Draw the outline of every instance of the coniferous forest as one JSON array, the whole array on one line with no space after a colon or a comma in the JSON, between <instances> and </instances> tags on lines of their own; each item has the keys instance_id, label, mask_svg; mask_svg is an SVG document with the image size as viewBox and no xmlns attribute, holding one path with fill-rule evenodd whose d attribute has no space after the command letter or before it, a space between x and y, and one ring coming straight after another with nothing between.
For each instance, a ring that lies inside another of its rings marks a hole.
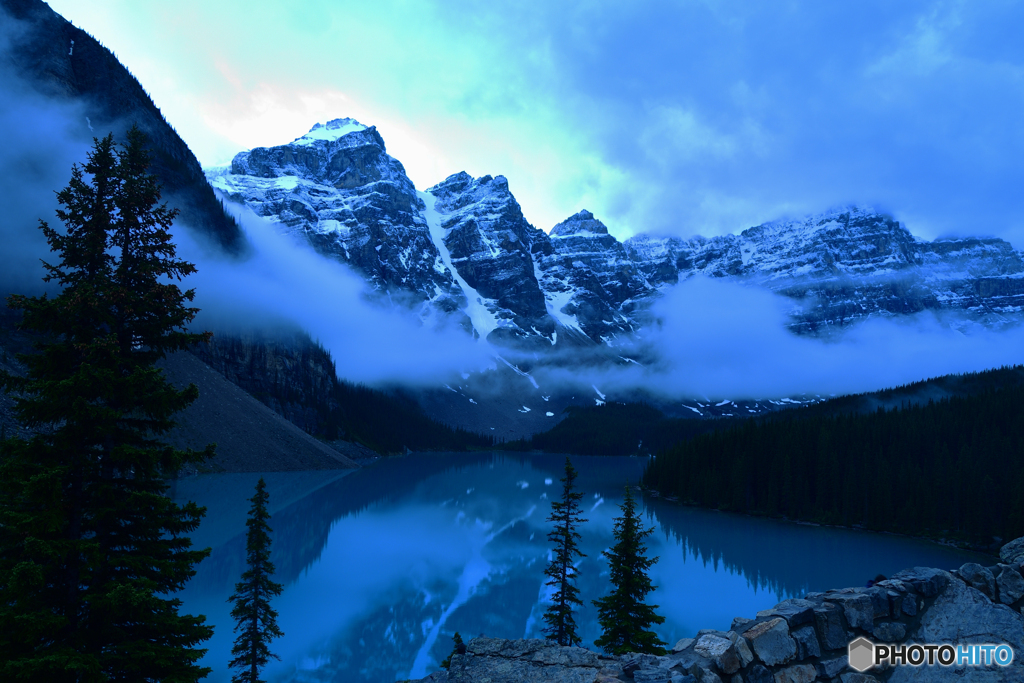
<instances>
[{"instance_id":1,"label":"coniferous forest","mask_svg":"<svg viewBox=\"0 0 1024 683\"><path fill-rule=\"evenodd\" d=\"M600 406L571 406L566 410L568 417L546 432L538 433L527 439L507 443L501 446L507 450L540 450L553 453L567 453L577 455L601 455L612 456L646 454L653 453L700 434L743 421L739 419L722 418L717 420L702 420L686 418L670 418L654 407L640 403L610 403Z\"/></svg>"},{"instance_id":2,"label":"coniferous forest","mask_svg":"<svg viewBox=\"0 0 1024 683\"><path fill-rule=\"evenodd\" d=\"M686 440L660 453L645 470L644 485L703 507L880 530L955 539L987 547L995 537L1007 539L1024 535L1024 387L1010 383L969 395L948 397L922 405L904 405L867 414L848 413L830 414L821 408L780 414Z\"/></svg>"}]
</instances>

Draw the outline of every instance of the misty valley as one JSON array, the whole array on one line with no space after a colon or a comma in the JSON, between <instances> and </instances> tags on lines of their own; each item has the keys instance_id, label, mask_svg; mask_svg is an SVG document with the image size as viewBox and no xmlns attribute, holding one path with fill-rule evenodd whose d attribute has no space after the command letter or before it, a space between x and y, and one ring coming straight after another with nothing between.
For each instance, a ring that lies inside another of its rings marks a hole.
<instances>
[{"instance_id":1,"label":"misty valley","mask_svg":"<svg viewBox=\"0 0 1024 683\"><path fill-rule=\"evenodd\" d=\"M269 681L389 681L425 677L452 651L452 637L543 638L541 617L550 597L543 572L550 557L547 517L550 498L557 496L564 456L484 453L429 453L386 459L354 471L265 474L272 503L273 561L285 590L275 602L284 636L274 647L282 659L266 669ZM915 566L955 567L985 556L910 538L783 522L690 508L645 495L643 518L658 528L649 541L650 555L661 557L650 573L657 588L649 599L667 619L656 631L671 645L705 627L727 632L734 617L751 617L785 599L838 585L861 586L872 578ZM192 537L197 545L215 548L181 595L185 612L206 614L217 627L203 663L214 668L209 680L226 681L231 640L228 596L245 564L244 518L257 474L223 474L179 479L172 490L176 499L208 505L208 517ZM585 557L579 563L579 585L586 605L579 612L580 633L587 647L599 636L592 600L606 592L609 572L600 552L612 544L612 518L618 515L624 486L635 485L648 459L632 457L575 457L586 523L580 526Z\"/></svg>"}]
</instances>

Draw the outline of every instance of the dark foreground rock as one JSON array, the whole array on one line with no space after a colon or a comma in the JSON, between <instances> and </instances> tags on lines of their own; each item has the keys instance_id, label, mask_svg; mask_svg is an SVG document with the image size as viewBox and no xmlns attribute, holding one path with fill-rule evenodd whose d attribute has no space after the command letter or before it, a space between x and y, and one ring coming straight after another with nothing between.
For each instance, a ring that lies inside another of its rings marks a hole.
<instances>
[{"instance_id":1,"label":"dark foreground rock","mask_svg":"<svg viewBox=\"0 0 1024 683\"><path fill-rule=\"evenodd\" d=\"M579 648L560 647L544 640L502 640L479 636L468 643L465 654L453 655L449 670L432 673L421 683L609 683L616 681L683 683L869 683L884 681L891 683L957 682L1006 683L1024 681L1024 607L1021 547L1024 543L1020 538L1004 547L1001 564L990 567L969 563L954 571L918 567L903 571L870 587L847 588L807 594L804 598L787 600L750 618L736 618L728 632L706 629L679 641L666 656L640 655L610 656ZM861 636L876 644L1007 644L1014 650L1014 659L1009 666L928 665L872 667L861 673L849 667L847 645Z\"/></svg>"}]
</instances>

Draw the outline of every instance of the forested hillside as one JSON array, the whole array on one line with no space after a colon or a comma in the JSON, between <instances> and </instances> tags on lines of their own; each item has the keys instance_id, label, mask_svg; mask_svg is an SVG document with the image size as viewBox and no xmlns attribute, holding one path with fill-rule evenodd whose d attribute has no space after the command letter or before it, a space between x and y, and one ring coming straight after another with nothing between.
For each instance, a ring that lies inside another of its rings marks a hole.
<instances>
[{"instance_id":1,"label":"forested hillside","mask_svg":"<svg viewBox=\"0 0 1024 683\"><path fill-rule=\"evenodd\" d=\"M1020 367L965 377L972 392L917 404L878 409L870 414L828 411L825 404L804 410L782 413L697 437L661 452L650 464L645 474L644 485L691 503L712 508L845 525L862 525L870 529L948 537L988 545L994 537L1013 538L1024 534L1024 387L1019 383Z\"/></svg>"},{"instance_id":2,"label":"forested hillside","mask_svg":"<svg viewBox=\"0 0 1024 683\"><path fill-rule=\"evenodd\" d=\"M401 453L407 450L457 450L492 447L492 438L445 425L429 418L415 402L396 393L390 393L338 380L330 353L302 332L290 330L277 330L271 333L254 332L234 335L216 335L210 343L194 347L193 352L209 365L269 407L308 433L326 441L345 440L357 442L380 453Z\"/></svg>"}]
</instances>

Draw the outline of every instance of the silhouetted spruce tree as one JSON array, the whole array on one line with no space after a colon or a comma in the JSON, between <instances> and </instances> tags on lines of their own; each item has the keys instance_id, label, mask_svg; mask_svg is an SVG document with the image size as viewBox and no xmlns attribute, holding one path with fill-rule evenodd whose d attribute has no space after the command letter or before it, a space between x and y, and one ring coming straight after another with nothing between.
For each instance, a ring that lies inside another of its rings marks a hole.
<instances>
[{"instance_id":1,"label":"silhouetted spruce tree","mask_svg":"<svg viewBox=\"0 0 1024 683\"><path fill-rule=\"evenodd\" d=\"M466 646L459 632L455 632L453 636L453 649L447 658L440 663L441 667L446 669L450 668L452 658L457 654L466 654Z\"/></svg>"},{"instance_id":2,"label":"silhouetted spruce tree","mask_svg":"<svg viewBox=\"0 0 1024 683\"><path fill-rule=\"evenodd\" d=\"M232 677L232 683L261 683L259 676L260 670L265 667L271 657L280 659L269 651L269 641L284 634L277 625L277 612L270 607L270 598L280 595L283 589L281 585L272 580L275 569L270 559L270 528L267 522L270 516L266 508L269 498L263 477L257 483L247 523L247 568L228 601L235 603L230 615L236 620L235 632L240 632L231 651L235 658L229 662L229 668L239 669Z\"/></svg>"},{"instance_id":3,"label":"silhouetted spruce tree","mask_svg":"<svg viewBox=\"0 0 1024 683\"><path fill-rule=\"evenodd\" d=\"M36 353L19 356L28 369L25 377L0 376L0 383L17 396L15 411L21 423L37 432L33 438L5 440L0 474L0 680L65 681L194 681L210 671L196 664L206 651L195 647L213 634L204 617L178 614L180 600L171 597L195 572L193 568L209 551L193 551L187 534L196 528L205 510L191 503L180 507L165 495L164 476L212 454L212 446L201 452L174 450L159 440L173 425L171 417L198 397L195 385L179 392L153 364L167 353L208 338L186 330L198 310L185 305L194 295L173 283L194 271L192 264L176 259L168 229L176 213L159 202L159 186L147 172L149 160L142 133L133 127L119 150L110 135L96 142L84 167L73 166L71 183L57 195L63 231L39 224L57 260L45 264L45 279L62 287L56 297L11 296L9 306L23 311L21 326L40 335Z\"/></svg>"},{"instance_id":4,"label":"silhouetted spruce tree","mask_svg":"<svg viewBox=\"0 0 1024 683\"><path fill-rule=\"evenodd\" d=\"M573 490L577 472L567 456L565 464L565 476L559 480L563 483L562 499L551 503L552 511L547 521L551 522L556 526L547 536L555 545L554 557L544 573L551 579L545 584L555 589L552 599L553 603L543 616L547 625L543 630L547 639L556 641L559 645L568 646L581 644L573 614L574 606L582 606L576 582L576 572L573 565L575 557L585 557L578 547L580 535L577 531L578 525L587 521L580 517L580 504L583 494Z\"/></svg>"},{"instance_id":5,"label":"silhouetted spruce tree","mask_svg":"<svg viewBox=\"0 0 1024 683\"><path fill-rule=\"evenodd\" d=\"M632 652L665 655L664 643L650 628L651 624L662 624L666 619L653 611L658 607L645 604L646 595L654 589L647 572L659 558L647 558L643 539L653 532L653 527L644 530L640 516L635 509L635 502L627 485L622 506L622 517L615 518L614 533L616 541L611 550L602 552L608 558L612 591L609 595L593 601L599 612L599 622L603 630L603 635L594 642L611 655Z\"/></svg>"}]
</instances>

